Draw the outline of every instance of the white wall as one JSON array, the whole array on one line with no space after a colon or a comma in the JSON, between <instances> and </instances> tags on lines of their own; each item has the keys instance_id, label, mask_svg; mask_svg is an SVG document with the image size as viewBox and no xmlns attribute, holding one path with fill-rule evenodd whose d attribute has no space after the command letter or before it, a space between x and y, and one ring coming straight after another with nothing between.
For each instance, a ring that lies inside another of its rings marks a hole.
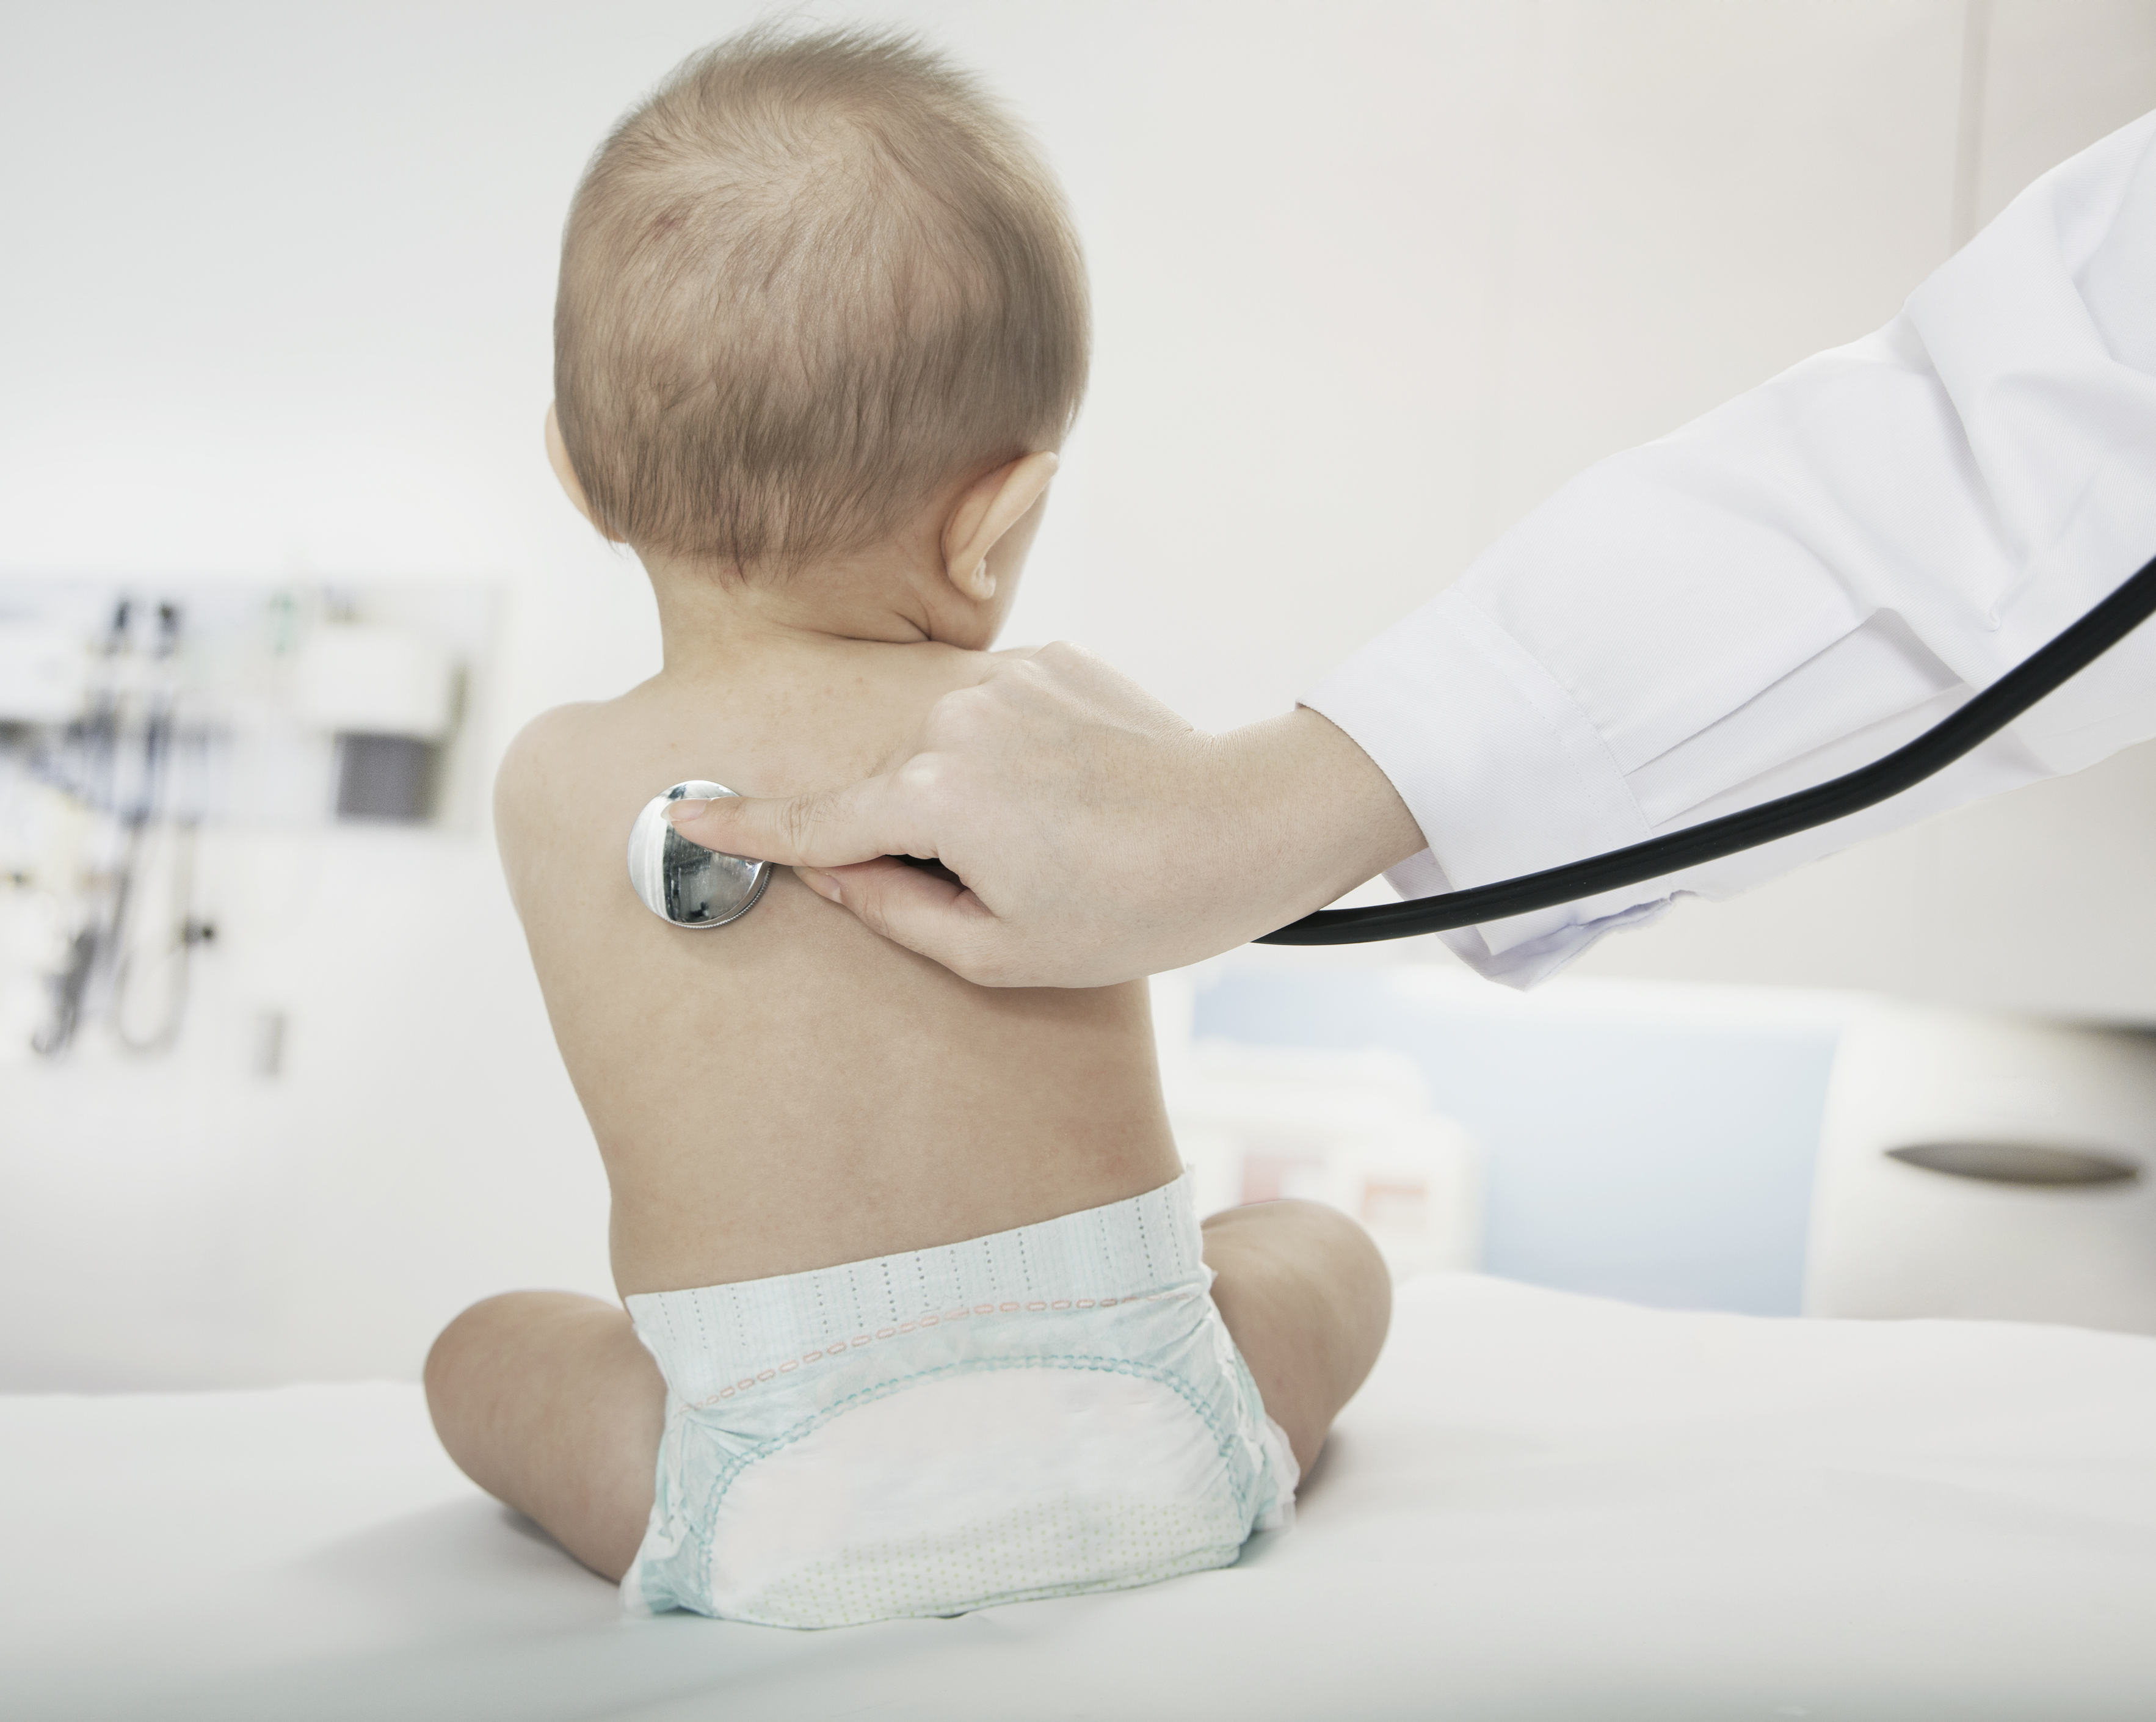
<instances>
[{"instance_id":1,"label":"white wall","mask_svg":"<svg viewBox=\"0 0 2156 1722\"><path fill-rule=\"evenodd\" d=\"M1454 573L1512 519L1587 461L1669 428L1812 350L1875 326L1948 249L1956 224L2152 99L2156 8L2098 0L1996 0L1976 108L1963 100L1969 8L1957 0L1690 0L1301 7L980 2L808 9L916 23L988 74L1032 118L1068 181L1092 257L1100 329L1095 388L1012 638L1079 637L1209 727L1264 716ZM506 594L506 634L478 721L490 753L537 708L615 691L654 666L656 632L638 570L586 533L553 492L537 450L557 224L582 159L613 115L685 51L752 16L745 4L454 0L343 7L81 3L12 9L0 72L0 573L488 579ZM127 1068L93 1043L66 1066L0 1065L0 1385L410 1370L433 1327L470 1296L509 1282L604 1286L599 1181L481 838L322 831L295 860L316 907L271 941L208 957L189 1040L167 1063ZM293 1060L273 1085L247 1075L244 1025L266 1002L291 1013Z\"/></svg>"}]
</instances>

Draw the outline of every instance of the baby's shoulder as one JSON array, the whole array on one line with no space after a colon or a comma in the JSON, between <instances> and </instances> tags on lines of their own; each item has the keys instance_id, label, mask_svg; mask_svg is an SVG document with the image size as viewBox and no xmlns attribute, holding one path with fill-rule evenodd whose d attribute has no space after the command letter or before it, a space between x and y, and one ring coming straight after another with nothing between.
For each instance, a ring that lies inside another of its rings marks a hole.
<instances>
[{"instance_id":1,"label":"baby's shoulder","mask_svg":"<svg viewBox=\"0 0 2156 1722\"><path fill-rule=\"evenodd\" d=\"M495 810L497 829L506 832L534 803L561 788L563 776L574 771L579 758L598 741L604 705L599 702L580 702L552 708L531 719L511 741L497 768L495 784Z\"/></svg>"},{"instance_id":2,"label":"baby's shoulder","mask_svg":"<svg viewBox=\"0 0 2156 1722\"><path fill-rule=\"evenodd\" d=\"M608 767L620 748L619 701L567 704L543 712L526 723L510 743L495 772L493 805L496 842L514 893L537 858L561 841L565 830L578 830L591 813L594 790L619 774Z\"/></svg>"}]
</instances>

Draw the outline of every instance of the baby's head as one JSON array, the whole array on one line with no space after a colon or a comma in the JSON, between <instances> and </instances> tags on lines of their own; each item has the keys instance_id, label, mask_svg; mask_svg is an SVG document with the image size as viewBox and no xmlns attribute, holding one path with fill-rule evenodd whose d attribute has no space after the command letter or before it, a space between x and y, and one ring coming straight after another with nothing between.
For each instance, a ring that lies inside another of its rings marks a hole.
<instances>
[{"instance_id":1,"label":"baby's head","mask_svg":"<svg viewBox=\"0 0 2156 1722\"><path fill-rule=\"evenodd\" d=\"M846 29L793 37L760 28L692 56L622 121L594 156L573 201L566 231L556 318L557 458L596 526L654 560L723 579L773 579L929 530L951 557L950 579L984 602L993 592L985 547L1037 502L1084 392L1089 346L1088 306L1081 254L1058 187L1025 136L964 74L902 36Z\"/></svg>"}]
</instances>

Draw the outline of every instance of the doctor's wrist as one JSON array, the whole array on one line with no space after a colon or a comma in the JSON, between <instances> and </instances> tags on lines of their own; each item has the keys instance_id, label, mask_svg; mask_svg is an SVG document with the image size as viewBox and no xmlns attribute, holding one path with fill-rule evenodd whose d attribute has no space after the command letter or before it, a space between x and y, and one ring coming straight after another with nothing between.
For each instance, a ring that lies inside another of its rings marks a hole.
<instances>
[{"instance_id":1,"label":"doctor's wrist","mask_svg":"<svg viewBox=\"0 0 2156 1722\"><path fill-rule=\"evenodd\" d=\"M1215 737L1222 803L1235 810L1224 825L1231 854L1222 858L1224 870L1244 884L1250 919L1265 921L1246 936L1255 937L1323 907L1427 846L1412 814L1383 770L1344 731L1310 707L1299 707L1287 714Z\"/></svg>"}]
</instances>

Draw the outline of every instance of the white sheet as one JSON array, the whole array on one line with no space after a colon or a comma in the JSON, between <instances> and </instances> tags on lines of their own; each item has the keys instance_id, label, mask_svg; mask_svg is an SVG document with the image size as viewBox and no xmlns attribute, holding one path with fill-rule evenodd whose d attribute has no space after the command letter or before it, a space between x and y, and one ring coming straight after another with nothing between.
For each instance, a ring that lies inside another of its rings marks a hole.
<instances>
[{"instance_id":1,"label":"white sheet","mask_svg":"<svg viewBox=\"0 0 2156 1722\"><path fill-rule=\"evenodd\" d=\"M350 1718L685 1722L686 1718L1154 1719L2144 1719L2156 1713L2156 1339L2004 1324L1804 1323L1653 1312L1462 1276L1404 1287L1391 1344L1309 1487L1294 1531L1256 1540L1238 1567L1139 1591L820 1634L617 1615L613 1592L465 1483L436 1451L413 1386L304 1386L259 1393L0 1400L0 1714L46 1722L142 1717L320 1722Z\"/></svg>"}]
</instances>

